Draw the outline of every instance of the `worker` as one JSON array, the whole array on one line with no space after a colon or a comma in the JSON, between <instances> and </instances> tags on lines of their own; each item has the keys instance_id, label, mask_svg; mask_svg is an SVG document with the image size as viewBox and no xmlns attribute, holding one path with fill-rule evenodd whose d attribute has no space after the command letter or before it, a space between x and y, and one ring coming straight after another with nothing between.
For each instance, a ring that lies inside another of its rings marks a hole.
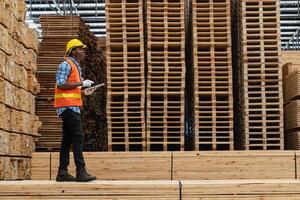
<instances>
[{"instance_id":1,"label":"worker","mask_svg":"<svg viewBox=\"0 0 300 200\"><path fill-rule=\"evenodd\" d=\"M86 46L79 39L71 39L66 46L66 55L64 61L59 66L56 76L56 84L55 91L54 106L57 110L57 114L61 117L63 122L62 131L63 132L60 150L59 166L56 181L71 181L86 182L96 180L95 176L89 174L86 169L83 154L83 146L84 136L81 124L80 108L82 105L81 88L90 88L94 81L89 80L83 80L81 68L79 63L82 61L85 56L85 50ZM73 146L74 161L76 166L76 178L68 172L69 158L69 152L72 144ZM83 93L86 95L90 95L92 93Z\"/></svg>"}]
</instances>

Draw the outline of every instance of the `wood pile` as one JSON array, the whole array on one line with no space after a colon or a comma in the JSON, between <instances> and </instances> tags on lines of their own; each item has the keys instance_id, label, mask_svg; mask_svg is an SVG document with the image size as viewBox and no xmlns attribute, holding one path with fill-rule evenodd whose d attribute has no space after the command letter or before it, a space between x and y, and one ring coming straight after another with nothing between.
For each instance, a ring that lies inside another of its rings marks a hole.
<instances>
[{"instance_id":1,"label":"wood pile","mask_svg":"<svg viewBox=\"0 0 300 200\"><path fill-rule=\"evenodd\" d=\"M163 199L167 200L174 199L179 199L179 185L178 181L95 181L88 183L71 182L67 183L58 183L54 181L24 181L20 182L13 181L6 183L0 183L0 200L9 199L13 200L20 199L24 200L35 199L42 199L49 200L54 199L59 200L72 199L77 200L88 199L92 200L107 199L124 199L144 200Z\"/></svg>"},{"instance_id":2,"label":"wood pile","mask_svg":"<svg viewBox=\"0 0 300 200\"><path fill-rule=\"evenodd\" d=\"M184 106L185 76L185 34L184 13L185 1L181 0L168 1L160 0L147 0L146 22L147 42L147 74L146 78L147 82L146 98L147 110L146 117L147 150L154 151L177 151L184 150L184 124L185 110Z\"/></svg>"},{"instance_id":3,"label":"wood pile","mask_svg":"<svg viewBox=\"0 0 300 200\"><path fill-rule=\"evenodd\" d=\"M284 118L285 140L285 148L292 150L299 150L300 148L300 109L300 64L298 60L294 59L287 59L287 56L291 55L287 55L282 57L288 62L283 66L282 70L283 76L283 83L284 105Z\"/></svg>"},{"instance_id":4,"label":"wood pile","mask_svg":"<svg viewBox=\"0 0 300 200\"><path fill-rule=\"evenodd\" d=\"M136 0L135 1L123 3L123 1L108 1L106 5L107 29L107 44L108 82L108 105L107 110L108 116L109 150L114 151L136 151L149 150L153 151L168 150L183 150L184 146L184 89L185 83L184 44L185 40L184 33L184 1L180 0L166 3L163 1L150 1L144 2ZM142 18L147 18L147 22L143 22ZM142 10L145 5L148 10ZM146 23L148 28L143 29ZM148 35L146 38L146 31Z\"/></svg>"},{"instance_id":5,"label":"wood pile","mask_svg":"<svg viewBox=\"0 0 300 200\"><path fill-rule=\"evenodd\" d=\"M104 56L97 39L93 34L89 32L88 28L78 16L42 16L40 19L43 32L43 39L39 46L38 63L38 79L41 86L41 90L37 97L36 106L37 113L44 125L39 130L40 137L36 147L38 151L48 150L52 151L59 150L60 146L62 131L62 126L61 119L57 116L56 111L53 106L55 82L55 76L59 65L63 60L65 53L65 48L66 44L70 39L77 38L87 45L86 57L82 64L83 78L93 80L97 84L106 82L106 66ZM89 97L84 97L84 105L81 113L83 130L85 134L85 150L104 150L107 148L106 125L106 89L102 88L95 91L93 95Z\"/></svg>"},{"instance_id":6,"label":"wood pile","mask_svg":"<svg viewBox=\"0 0 300 200\"><path fill-rule=\"evenodd\" d=\"M143 10L143 2L136 0L125 2L121 0L113 1L106 1L107 34L106 46L107 52L107 74L108 86L107 90L108 102L107 109L108 131L108 149L111 151L139 151L146 150L145 103L145 66L144 43Z\"/></svg>"},{"instance_id":7,"label":"wood pile","mask_svg":"<svg viewBox=\"0 0 300 200\"><path fill-rule=\"evenodd\" d=\"M0 2L0 36L1 40L0 45L0 180L9 180L30 179L31 175L31 161L32 153L35 149L35 139L38 135L38 128L40 125L39 119L35 114L35 99L36 95L39 90L39 85L36 78L36 60L38 44L38 40L34 30L28 28L25 23L25 2L21 0L4 0Z\"/></svg>"},{"instance_id":8,"label":"wood pile","mask_svg":"<svg viewBox=\"0 0 300 200\"><path fill-rule=\"evenodd\" d=\"M241 179L245 180L250 179L299 179L300 174L296 172L300 169L300 153L297 151L263 151L196 151L182 152L176 151L170 152L84 152L84 157L90 172L103 180L224 180ZM59 158L59 153L55 152L38 152L33 154L32 165L32 180L54 180L56 176ZM72 161L69 168L70 174L75 174L75 165Z\"/></svg>"},{"instance_id":9,"label":"wood pile","mask_svg":"<svg viewBox=\"0 0 300 200\"><path fill-rule=\"evenodd\" d=\"M234 24L238 25L236 33L239 34L234 36L238 41L238 48L240 52L238 59L235 63L235 67L238 72L235 76L235 84L239 84L239 89L236 96L240 115L236 117L239 119L237 134L238 132L236 143L238 148L248 150L282 150L284 146L283 123L283 106L282 83L282 77L280 57L280 32L279 1L275 0L241 0L237 5L236 13L238 21Z\"/></svg>"},{"instance_id":10,"label":"wood pile","mask_svg":"<svg viewBox=\"0 0 300 200\"><path fill-rule=\"evenodd\" d=\"M194 142L195 150L233 150L233 102L232 79L231 33L230 18L230 0L208 1L192 0L192 6L193 14L192 18L193 36L193 59L194 66L193 73L194 85L194 113L195 117L194 136Z\"/></svg>"},{"instance_id":11,"label":"wood pile","mask_svg":"<svg viewBox=\"0 0 300 200\"><path fill-rule=\"evenodd\" d=\"M203 199L246 200L260 199L273 200L299 200L299 180L215 180L181 181L177 180L171 181L148 181L94 181L90 183L77 183L73 182L67 183L59 183L52 181L25 181L19 182L15 181L7 182L0 182L0 199L23 200L36 199L59 200L72 199L76 200L87 199L93 200L106 199L141 199L145 200L162 199L166 200L175 199Z\"/></svg>"}]
</instances>

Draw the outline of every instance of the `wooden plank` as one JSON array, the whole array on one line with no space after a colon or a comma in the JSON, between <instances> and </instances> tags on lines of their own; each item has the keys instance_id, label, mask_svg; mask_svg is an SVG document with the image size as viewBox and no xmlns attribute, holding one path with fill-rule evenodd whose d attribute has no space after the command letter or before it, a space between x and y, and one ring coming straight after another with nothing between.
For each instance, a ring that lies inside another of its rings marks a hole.
<instances>
[{"instance_id":1,"label":"wooden plank","mask_svg":"<svg viewBox=\"0 0 300 200\"><path fill-rule=\"evenodd\" d=\"M86 166L91 173L96 176L101 180L170 180L171 176L171 152L120 152L116 153L108 152L85 152L84 157L86 162ZM59 153L51 153L51 180L55 179L57 173L59 160ZM69 171L75 176L75 169L74 164L73 157L71 154L70 159L70 166Z\"/></svg>"},{"instance_id":2,"label":"wooden plank","mask_svg":"<svg viewBox=\"0 0 300 200\"><path fill-rule=\"evenodd\" d=\"M173 152L173 169L174 173L173 178L175 180L211 180L234 179L295 179L295 170L294 151L274 151L270 152L258 151L253 152L245 151L220 151L218 152Z\"/></svg>"},{"instance_id":3,"label":"wooden plank","mask_svg":"<svg viewBox=\"0 0 300 200\"><path fill-rule=\"evenodd\" d=\"M124 199L141 199L145 200L156 199L178 199L179 193L179 186L178 181L95 181L87 183L70 182L68 183L59 183L52 181L23 181L21 182L12 181L8 182L0 182L0 199L21 199L25 200L32 199Z\"/></svg>"},{"instance_id":4,"label":"wooden plank","mask_svg":"<svg viewBox=\"0 0 300 200\"><path fill-rule=\"evenodd\" d=\"M300 181L296 180L223 180L211 180L207 181L182 181L182 199L190 199L194 200L199 198L207 200L209 199L236 200L240 199L247 200L261 199L265 200L269 200L278 199L285 200L300 199L299 195Z\"/></svg>"},{"instance_id":5,"label":"wooden plank","mask_svg":"<svg viewBox=\"0 0 300 200\"><path fill-rule=\"evenodd\" d=\"M32 154L32 162L31 167L32 165L31 172L31 179L34 180L50 180L50 176L51 160L51 153L49 152L44 152L42 153L36 152Z\"/></svg>"},{"instance_id":6,"label":"wooden plank","mask_svg":"<svg viewBox=\"0 0 300 200\"><path fill-rule=\"evenodd\" d=\"M296 158L295 156L296 168L297 172L296 175L296 179L299 179L300 177L300 170L299 172L300 168L300 151L298 150L299 151L295 151Z\"/></svg>"}]
</instances>

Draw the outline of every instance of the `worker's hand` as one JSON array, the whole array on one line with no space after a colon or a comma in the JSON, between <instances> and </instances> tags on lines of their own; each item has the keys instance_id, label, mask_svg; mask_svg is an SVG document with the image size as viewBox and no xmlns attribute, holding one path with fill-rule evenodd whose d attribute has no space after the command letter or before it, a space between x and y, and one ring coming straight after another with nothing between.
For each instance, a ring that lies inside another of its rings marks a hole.
<instances>
[{"instance_id":1,"label":"worker's hand","mask_svg":"<svg viewBox=\"0 0 300 200\"><path fill-rule=\"evenodd\" d=\"M90 80L86 79L88 80L84 80L82 86L83 87L91 87L91 86L94 82Z\"/></svg>"},{"instance_id":2,"label":"worker's hand","mask_svg":"<svg viewBox=\"0 0 300 200\"><path fill-rule=\"evenodd\" d=\"M89 96L89 95L93 94L93 92L98 88L87 88L83 90L83 92L85 96Z\"/></svg>"}]
</instances>

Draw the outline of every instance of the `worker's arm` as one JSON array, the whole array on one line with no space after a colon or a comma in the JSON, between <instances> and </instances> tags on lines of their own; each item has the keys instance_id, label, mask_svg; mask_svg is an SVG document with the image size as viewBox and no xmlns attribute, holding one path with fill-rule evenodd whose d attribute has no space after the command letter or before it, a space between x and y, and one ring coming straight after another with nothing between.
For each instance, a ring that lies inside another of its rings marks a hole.
<instances>
[{"instance_id":1,"label":"worker's arm","mask_svg":"<svg viewBox=\"0 0 300 200\"><path fill-rule=\"evenodd\" d=\"M94 82L90 80L85 80L78 82L67 82L67 80L71 72L71 66L66 62L62 62L64 63L61 63L57 72L56 77L56 83L58 88L61 89L67 90L74 89L81 86L84 87L91 87L91 86Z\"/></svg>"},{"instance_id":2,"label":"worker's arm","mask_svg":"<svg viewBox=\"0 0 300 200\"><path fill-rule=\"evenodd\" d=\"M57 85L58 88L61 89L67 90L70 89L74 89L78 87L83 85L83 83L81 82L67 82L61 85Z\"/></svg>"}]
</instances>

